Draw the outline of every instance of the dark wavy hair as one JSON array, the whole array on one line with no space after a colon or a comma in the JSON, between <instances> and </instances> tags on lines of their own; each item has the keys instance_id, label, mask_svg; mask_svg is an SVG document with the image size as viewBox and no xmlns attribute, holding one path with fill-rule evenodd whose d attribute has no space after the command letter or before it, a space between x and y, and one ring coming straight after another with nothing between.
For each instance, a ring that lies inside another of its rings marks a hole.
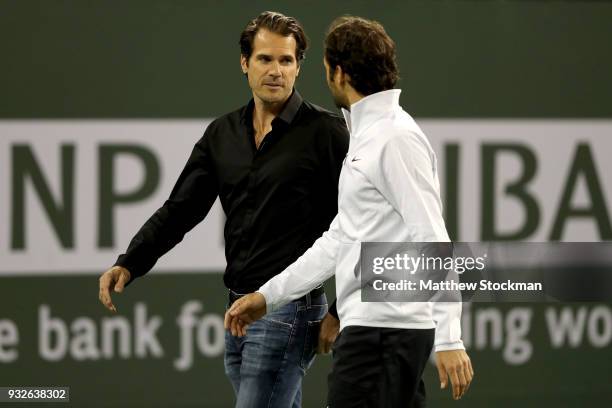
<instances>
[{"instance_id":1,"label":"dark wavy hair","mask_svg":"<svg viewBox=\"0 0 612 408\"><path fill-rule=\"evenodd\" d=\"M296 42L295 58L299 64L304 60L309 41L300 22L292 17L286 16L280 13L271 11L265 11L249 22L241 33L239 42L241 53L248 61L252 53L254 38L259 29L265 29L271 32L284 36L293 36Z\"/></svg>"},{"instance_id":2,"label":"dark wavy hair","mask_svg":"<svg viewBox=\"0 0 612 408\"><path fill-rule=\"evenodd\" d=\"M355 90L363 95L368 95L393 88L399 78L399 70L396 60L395 43L386 32L381 24L375 21L353 16L343 16L334 20L330 26L324 42L324 54L330 69L330 75L332 75L336 66L340 66L342 70L350 76L350 84Z\"/></svg>"}]
</instances>

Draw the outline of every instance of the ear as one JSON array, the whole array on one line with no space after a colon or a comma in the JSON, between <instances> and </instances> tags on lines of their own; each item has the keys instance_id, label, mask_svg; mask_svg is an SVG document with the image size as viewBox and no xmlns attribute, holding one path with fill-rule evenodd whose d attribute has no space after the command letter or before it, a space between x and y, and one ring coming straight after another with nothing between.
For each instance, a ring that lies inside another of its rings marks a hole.
<instances>
[{"instance_id":1,"label":"ear","mask_svg":"<svg viewBox=\"0 0 612 408\"><path fill-rule=\"evenodd\" d=\"M298 77L300 72L301 63L298 62L297 65L296 77Z\"/></svg>"},{"instance_id":2,"label":"ear","mask_svg":"<svg viewBox=\"0 0 612 408\"><path fill-rule=\"evenodd\" d=\"M344 86L344 84L347 80L347 75L342 69L340 65L336 65L334 69L333 76L334 81L338 81L339 86Z\"/></svg>"},{"instance_id":3,"label":"ear","mask_svg":"<svg viewBox=\"0 0 612 408\"><path fill-rule=\"evenodd\" d=\"M243 74L246 74L248 71L248 62L247 58L243 55L241 53L240 58L240 62Z\"/></svg>"}]
</instances>

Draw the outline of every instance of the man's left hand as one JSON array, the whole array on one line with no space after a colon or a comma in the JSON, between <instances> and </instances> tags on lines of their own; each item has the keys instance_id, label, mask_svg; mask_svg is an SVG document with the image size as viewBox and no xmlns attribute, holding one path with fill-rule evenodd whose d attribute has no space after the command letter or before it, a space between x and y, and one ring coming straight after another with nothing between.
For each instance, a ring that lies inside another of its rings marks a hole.
<instances>
[{"instance_id":1,"label":"man's left hand","mask_svg":"<svg viewBox=\"0 0 612 408\"><path fill-rule=\"evenodd\" d=\"M340 323L338 319L329 313L327 313L321 322L317 350L317 354L326 354L330 352L331 348L337 337L339 332Z\"/></svg>"},{"instance_id":2,"label":"man's left hand","mask_svg":"<svg viewBox=\"0 0 612 408\"><path fill-rule=\"evenodd\" d=\"M470 359L465 350L459 349L457 350L452 350L436 352L436 361L441 387L443 389L447 387L449 376L452 386L452 393L455 400L460 399L466 392L472 380L474 373Z\"/></svg>"}]
</instances>

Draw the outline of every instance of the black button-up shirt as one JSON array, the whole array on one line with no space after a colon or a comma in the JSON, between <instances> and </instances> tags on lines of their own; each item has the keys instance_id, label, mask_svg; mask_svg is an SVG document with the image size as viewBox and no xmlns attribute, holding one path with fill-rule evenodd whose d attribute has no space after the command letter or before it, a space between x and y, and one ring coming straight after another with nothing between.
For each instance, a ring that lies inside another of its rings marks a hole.
<instances>
[{"instance_id":1,"label":"black button-up shirt","mask_svg":"<svg viewBox=\"0 0 612 408\"><path fill-rule=\"evenodd\" d=\"M182 240L183 236L205 217L218 195L227 218L224 231L227 267L224 276L225 285L236 292L243 293L254 291L301 256L328 227L337 212L337 187L342 161L347 153L349 136L343 118L303 100L295 90L282 111L272 122L272 129L265 137L258 150L255 145L252 121L254 101L238 110L218 118L208 126L202 138L198 141L169 198L147 221L132 240L126 253L121 255L115 264L128 268L133 279L148 272L160 257Z\"/></svg>"}]
</instances>

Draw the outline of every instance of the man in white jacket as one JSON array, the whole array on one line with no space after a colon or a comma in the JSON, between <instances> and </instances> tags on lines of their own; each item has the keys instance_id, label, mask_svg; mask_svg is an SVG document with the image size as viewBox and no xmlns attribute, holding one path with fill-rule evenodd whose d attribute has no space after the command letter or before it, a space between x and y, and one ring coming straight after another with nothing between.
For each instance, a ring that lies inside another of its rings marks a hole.
<instances>
[{"instance_id":1,"label":"man in white jacket","mask_svg":"<svg viewBox=\"0 0 612 408\"><path fill-rule=\"evenodd\" d=\"M425 406L424 387L421 376L433 346L435 350L441 388L445 388L450 377L454 399L459 399L466 392L474 373L461 339L461 303L421 302L363 302L361 298L360 247L361 242L449 242L443 219L435 155L426 137L414 120L399 105L400 90L393 88L398 78L394 43L379 23L356 17L340 17L333 22L326 37L324 62L328 85L336 103L343 111L351 136L349 150L340 173L338 205L339 212L329 228L302 257L253 293L238 299L226 313L225 324L235 335L245 334L249 323L310 291L335 274L341 333L334 346L333 368L329 378L328 404L331 408L361 406L376 407Z\"/></svg>"}]
</instances>

